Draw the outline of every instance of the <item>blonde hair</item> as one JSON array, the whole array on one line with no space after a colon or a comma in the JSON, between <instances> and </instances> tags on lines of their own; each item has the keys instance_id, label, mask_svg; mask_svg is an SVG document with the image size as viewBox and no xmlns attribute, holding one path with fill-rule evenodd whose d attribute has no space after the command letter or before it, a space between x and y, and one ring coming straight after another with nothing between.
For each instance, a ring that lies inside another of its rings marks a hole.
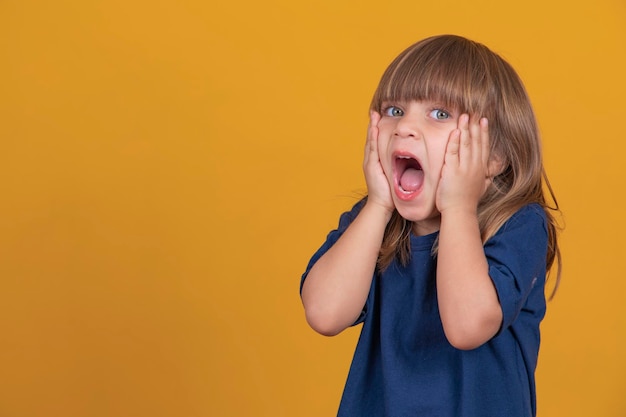
<instances>
[{"instance_id":1,"label":"blonde hair","mask_svg":"<svg viewBox=\"0 0 626 417\"><path fill-rule=\"evenodd\" d=\"M506 221L525 204L536 203L543 207L547 217L548 247L546 269L550 270L556 259L557 265L557 278L551 298L560 282L561 261L557 238L557 224L554 213L559 211L557 202L543 167L539 132L535 116L523 83L510 64L482 44L454 35L443 35L428 38L416 43L405 50L392 62L383 75L372 100L371 109L380 113L384 102L423 100L435 101L465 113L474 114L485 117L489 120L491 155L497 157L502 164L503 170L494 179L478 205L478 219L483 243L493 236ZM410 259L410 238L412 223L402 218L396 210L386 228L378 262L378 270L384 270L396 259L406 266ZM544 191L549 194L551 203L548 203Z\"/></svg>"}]
</instances>

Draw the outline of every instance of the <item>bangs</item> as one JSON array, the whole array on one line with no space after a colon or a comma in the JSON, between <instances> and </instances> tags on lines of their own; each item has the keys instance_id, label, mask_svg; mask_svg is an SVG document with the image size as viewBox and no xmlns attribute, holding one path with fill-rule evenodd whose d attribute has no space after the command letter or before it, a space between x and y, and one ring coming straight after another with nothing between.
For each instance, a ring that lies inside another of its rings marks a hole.
<instances>
[{"instance_id":1,"label":"bangs","mask_svg":"<svg viewBox=\"0 0 626 417\"><path fill-rule=\"evenodd\" d=\"M489 81L489 56L485 52L485 47L472 41L456 36L447 36L426 39L413 45L400 54L387 69L382 77L371 104L372 109L381 112L383 104L387 102L430 101L461 112L476 113L489 117L494 104L493 87Z\"/></svg>"}]
</instances>

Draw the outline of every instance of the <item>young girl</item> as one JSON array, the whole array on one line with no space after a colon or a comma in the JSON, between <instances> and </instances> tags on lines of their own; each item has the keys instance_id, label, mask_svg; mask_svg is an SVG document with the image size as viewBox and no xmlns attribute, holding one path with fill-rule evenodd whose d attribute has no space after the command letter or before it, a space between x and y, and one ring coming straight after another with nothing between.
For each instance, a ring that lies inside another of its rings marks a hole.
<instances>
[{"instance_id":1,"label":"young girl","mask_svg":"<svg viewBox=\"0 0 626 417\"><path fill-rule=\"evenodd\" d=\"M447 35L423 39L400 54L386 70L373 97L363 168L369 195L341 216L338 229L331 232L323 246L314 254L301 280L301 296L309 325L323 335L335 335L352 325L364 323L339 408L339 416L515 417L536 415L534 374L539 350L539 326L546 309L544 292L546 273L558 257L556 225L544 194L544 186L557 206L543 170L537 123L523 84L510 64L484 46L461 37Z\"/></svg>"}]
</instances>

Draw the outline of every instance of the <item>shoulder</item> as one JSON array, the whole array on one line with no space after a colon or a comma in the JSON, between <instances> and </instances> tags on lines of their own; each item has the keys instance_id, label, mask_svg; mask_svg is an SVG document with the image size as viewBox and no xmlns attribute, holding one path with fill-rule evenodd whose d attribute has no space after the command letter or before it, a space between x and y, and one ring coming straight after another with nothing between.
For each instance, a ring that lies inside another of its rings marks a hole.
<instances>
[{"instance_id":1,"label":"shoulder","mask_svg":"<svg viewBox=\"0 0 626 417\"><path fill-rule=\"evenodd\" d=\"M360 212L364 206L366 202L367 197L364 197L355 204L350 210L343 213L340 218L339 223L339 229L345 228L351 224Z\"/></svg>"},{"instance_id":2,"label":"shoulder","mask_svg":"<svg viewBox=\"0 0 626 417\"><path fill-rule=\"evenodd\" d=\"M484 249L489 262L492 266L497 264L508 265L506 269L531 269L533 274L537 274L536 270L545 268L548 245L548 235L547 216L542 206L534 203L522 207L510 217L496 233L485 244Z\"/></svg>"},{"instance_id":3,"label":"shoulder","mask_svg":"<svg viewBox=\"0 0 626 417\"><path fill-rule=\"evenodd\" d=\"M496 234L497 235L517 230L528 233L545 231L543 232L547 233L547 216L543 207L539 204L535 203L531 203L520 208L507 220Z\"/></svg>"},{"instance_id":4,"label":"shoulder","mask_svg":"<svg viewBox=\"0 0 626 417\"><path fill-rule=\"evenodd\" d=\"M488 258L497 258L506 259L511 257L522 259L527 262L543 264L545 268L545 258L547 253L548 241L548 233L547 216L542 206L534 203L522 207L510 217L490 239L485 244L485 251Z\"/></svg>"}]
</instances>

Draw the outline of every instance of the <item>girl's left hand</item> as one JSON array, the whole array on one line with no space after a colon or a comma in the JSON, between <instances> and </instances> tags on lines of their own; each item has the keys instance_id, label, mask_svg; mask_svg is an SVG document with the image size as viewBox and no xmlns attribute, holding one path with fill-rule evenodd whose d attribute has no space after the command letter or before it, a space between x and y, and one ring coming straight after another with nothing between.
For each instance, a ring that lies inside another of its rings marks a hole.
<instances>
[{"instance_id":1,"label":"girl's left hand","mask_svg":"<svg viewBox=\"0 0 626 417\"><path fill-rule=\"evenodd\" d=\"M437 191L436 202L438 211L443 214L447 210L460 210L476 212L478 203L491 181L489 173L489 145L488 122L486 118L479 118L479 120L464 113L458 120L458 128L451 132L446 149L441 176Z\"/></svg>"}]
</instances>

